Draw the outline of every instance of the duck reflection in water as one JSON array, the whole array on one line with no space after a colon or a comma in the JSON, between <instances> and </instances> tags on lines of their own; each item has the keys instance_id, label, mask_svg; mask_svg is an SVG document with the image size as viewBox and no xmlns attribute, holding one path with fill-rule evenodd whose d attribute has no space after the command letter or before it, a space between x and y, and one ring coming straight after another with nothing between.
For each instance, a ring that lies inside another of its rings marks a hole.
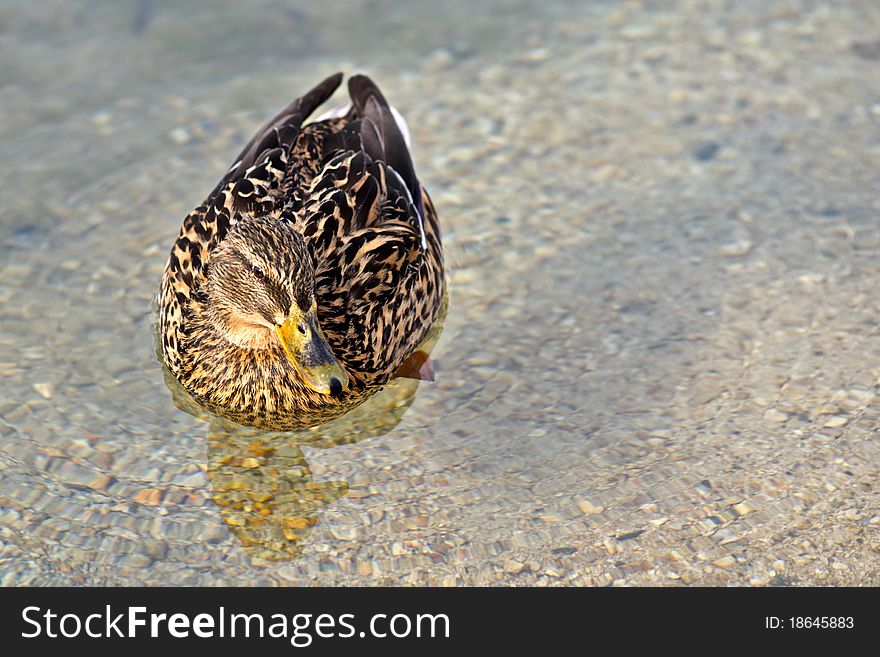
<instances>
[{"instance_id":1,"label":"duck reflection in water","mask_svg":"<svg viewBox=\"0 0 880 657\"><path fill-rule=\"evenodd\" d=\"M208 448L208 477L212 497L224 521L253 560L280 561L294 559L303 552L305 541L317 523L322 510L346 495L349 490L348 482L335 480L315 481L301 446L316 448L330 448L385 434L395 428L413 402L419 382L411 379L398 379L348 415L313 429L283 433L268 433L216 421L212 422Z\"/></svg>"}]
</instances>

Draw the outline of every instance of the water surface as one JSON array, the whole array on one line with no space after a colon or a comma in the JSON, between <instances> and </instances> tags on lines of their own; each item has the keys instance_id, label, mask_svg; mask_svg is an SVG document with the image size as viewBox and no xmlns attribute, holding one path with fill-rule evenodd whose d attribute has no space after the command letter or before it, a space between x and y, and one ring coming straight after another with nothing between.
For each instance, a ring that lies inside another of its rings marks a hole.
<instances>
[{"instance_id":1,"label":"water surface","mask_svg":"<svg viewBox=\"0 0 880 657\"><path fill-rule=\"evenodd\" d=\"M306 2L11 2L0 8L0 467L0 584L461 584L878 584L878 385L880 370L877 286L880 249L880 11L875 2L750 1L445 3L350 0L325 9ZM332 428L297 437L237 431L182 412L173 402L154 353L152 300L182 217L202 200L255 129L278 108L334 71L369 73L409 120L417 171L433 195L444 231L451 301L443 336L434 353L437 382L390 388L369 412Z\"/></svg>"}]
</instances>

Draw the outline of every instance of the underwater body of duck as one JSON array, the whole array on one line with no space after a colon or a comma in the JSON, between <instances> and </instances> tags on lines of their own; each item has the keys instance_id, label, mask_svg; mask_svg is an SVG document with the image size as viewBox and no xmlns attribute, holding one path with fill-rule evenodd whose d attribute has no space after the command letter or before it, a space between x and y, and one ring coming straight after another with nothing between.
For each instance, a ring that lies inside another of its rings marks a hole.
<instances>
[{"instance_id":1,"label":"underwater body of duck","mask_svg":"<svg viewBox=\"0 0 880 657\"><path fill-rule=\"evenodd\" d=\"M166 369L185 391L212 412L240 423L279 430L301 429L334 419L366 400L396 376L428 377L427 351L436 340L445 310L443 260L438 219L427 193L416 177L408 148L405 125L370 79L360 74L349 79L350 103L309 124L304 122L338 87L343 76L337 73L288 106L258 131L203 204L186 217L163 276L159 301L159 346Z\"/></svg>"}]
</instances>

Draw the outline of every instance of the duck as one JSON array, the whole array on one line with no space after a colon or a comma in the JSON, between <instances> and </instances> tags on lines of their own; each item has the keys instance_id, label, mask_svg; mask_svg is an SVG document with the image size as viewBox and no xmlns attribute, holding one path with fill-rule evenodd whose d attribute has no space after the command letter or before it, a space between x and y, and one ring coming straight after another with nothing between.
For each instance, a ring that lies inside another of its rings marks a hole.
<instances>
[{"instance_id":1,"label":"duck","mask_svg":"<svg viewBox=\"0 0 880 657\"><path fill-rule=\"evenodd\" d=\"M309 428L342 416L397 378L434 379L427 348L436 341L447 303L440 227L432 200L414 172L406 123L368 76L356 74L348 79L349 102L309 121L342 83L343 74L337 72L288 105L258 130L204 201L185 217L162 277L158 300L157 347L168 377L210 412L248 426L288 430Z\"/></svg>"}]
</instances>

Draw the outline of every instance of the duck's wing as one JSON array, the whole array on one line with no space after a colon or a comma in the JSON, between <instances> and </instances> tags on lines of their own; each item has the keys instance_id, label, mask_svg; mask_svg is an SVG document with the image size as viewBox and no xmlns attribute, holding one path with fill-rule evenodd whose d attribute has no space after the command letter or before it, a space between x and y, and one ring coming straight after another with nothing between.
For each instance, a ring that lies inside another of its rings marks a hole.
<instances>
[{"instance_id":1,"label":"duck's wing","mask_svg":"<svg viewBox=\"0 0 880 657\"><path fill-rule=\"evenodd\" d=\"M326 79L309 92L291 103L259 129L202 205L193 210L184 220L179 236L172 249L163 279L160 295L160 327L163 339L162 350L166 362L175 374L181 362L179 335L183 325L185 307L203 281L211 252L237 220L246 216L260 216L273 212L287 168L290 148L299 135L303 121L334 92L341 82L342 74L338 73Z\"/></svg>"},{"instance_id":2,"label":"duck's wing","mask_svg":"<svg viewBox=\"0 0 880 657\"><path fill-rule=\"evenodd\" d=\"M406 141L390 107L373 82L363 76L354 76L348 81L353 103L344 127L323 139L323 165L308 187L302 212L298 213L302 233L314 250L316 265L316 288L321 325L349 370L366 374L372 382L383 382L411 352L424 328L431 325L442 289L442 259L436 218L416 176Z\"/></svg>"},{"instance_id":3,"label":"duck's wing","mask_svg":"<svg viewBox=\"0 0 880 657\"><path fill-rule=\"evenodd\" d=\"M383 161L391 174L402 182L409 201L417 211L415 218L423 247L425 247L424 214L425 213L421 187L415 173L406 138L391 107L373 81L365 75L356 75L349 79L348 88L352 99L354 116L360 119L360 133L364 150L374 161Z\"/></svg>"},{"instance_id":4,"label":"duck's wing","mask_svg":"<svg viewBox=\"0 0 880 657\"><path fill-rule=\"evenodd\" d=\"M367 76L357 75L348 80L352 103L343 127L317 138L321 155L318 168L304 186L304 212L296 206L304 235L312 240L317 248L318 261L325 255L330 258L338 242L350 238L361 229L388 224L389 237L398 236L398 228L391 223L399 222L413 231L422 250L427 249L424 192L415 174L406 139L389 105L375 84ZM288 196L301 196L290 192Z\"/></svg>"}]
</instances>

